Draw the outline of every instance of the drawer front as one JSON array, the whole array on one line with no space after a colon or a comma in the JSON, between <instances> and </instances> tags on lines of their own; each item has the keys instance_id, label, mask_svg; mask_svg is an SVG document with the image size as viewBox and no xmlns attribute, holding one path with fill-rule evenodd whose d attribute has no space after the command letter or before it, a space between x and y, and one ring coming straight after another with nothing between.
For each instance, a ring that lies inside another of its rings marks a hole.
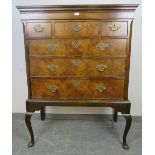
<instances>
[{"instance_id":1,"label":"drawer front","mask_svg":"<svg viewBox=\"0 0 155 155\"><path fill-rule=\"evenodd\" d=\"M51 23L46 23L40 22L42 23L27 23L27 36L30 37L51 37L51 32L52 34L51 29Z\"/></svg>"},{"instance_id":2,"label":"drawer front","mask_svg":"<svg viewBox=\"0 0 155 155\"><path fill-rule=\"evenodd\" d=\"M84 56L95 57L93 56L100 57L104 56L111 57L122 57L126 56L126 39L75 39L57 39L49 40L51 39L48 39L44 40L30 40L29 43L29 54L32 56L38 55L39 56Z\"/></svg>"},{"instance_id":3,"label":"drawer front","mask_svg":"<svg viewBox=\"0 0 155 155\"><path fill-rule=\"evenodd\" d=\"M99 29L98 22L55 22L55 26L54 28L55 32L55 36L58 37L65 37L82 36L98 36Z\"/></svg>"},{"instance_id":4,"label":"drawer front","mask_svg":"<svg viewBox=\"0 0 155 155\"><path fill-rule=\"evenodd\" d=\"M125 75L125 59L77 59L79 58L71 59L61 59L57 58L53 59L49 58L44 59L36 58L31 58L30 61L30 70L31 76L44 76L59 77L64 76L69 77L73 76L78 77L124 77Z\"/></svg>"},{"instance_id":5,"label":"drawer front","mask_svg":"<svg viewBox=\"0 0 155 155\"><path fill-rule=\"evenodd\" d=\"M124 80L89 80L67 79L31 79L31 84L32 98L41 98L60 99L123 99L124 93Z\"/></svg>"},{"instance_id":6,"label":"drawer front","mask_svg":"<svg viewBox=\"0 0 155 155\"><path fill-rule=\"evenodd\" d=\"M102 36L127 36L127 31L128 27L127 26L127 22L102 22Z\"/></svg>"}]
</instances>

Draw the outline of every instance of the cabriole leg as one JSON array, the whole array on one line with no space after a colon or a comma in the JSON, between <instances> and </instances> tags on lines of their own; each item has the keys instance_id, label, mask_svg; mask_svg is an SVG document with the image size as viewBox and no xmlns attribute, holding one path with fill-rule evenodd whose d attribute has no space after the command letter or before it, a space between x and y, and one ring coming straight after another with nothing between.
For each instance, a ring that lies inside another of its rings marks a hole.
<instances>
[{"instance_id":1,"label":"cabriole leg","mask_svg":"<svg viewBox=\"0 0 155 155\"><path fill-rule=\"evenodd\" d=\"M28 129L31 137L31 141L29 142L28 147L30 147L34 146L34 136L32 128L30 118L31 120L31 116L33 115L33 113L29 113L29 112L25 114L25 122Z\"/></svg>"},{"instance_id":2,"label":"cabriole leg","mask_svg":"<svg viewBox=\"0 0 155 155\"><path fill-rule=\"evenodd\" d=\"M42 107L40 111L40 114L41 120L45 120L45 107Z\"/></svg>"},{"instance_id":3,"label":"cabriole leg","mask_svg":"<svg viewBox=\"0 0 155 155\"><path fill-rule=\"evenodd\" d=\"M126 138L128 133L131 126L132 120L132 118L130 114L122 114L126 120L126 124L123 136L123 142L122 147L127 150L129 149L129 147L126 142Z\"/></svg>"}]
</instances>

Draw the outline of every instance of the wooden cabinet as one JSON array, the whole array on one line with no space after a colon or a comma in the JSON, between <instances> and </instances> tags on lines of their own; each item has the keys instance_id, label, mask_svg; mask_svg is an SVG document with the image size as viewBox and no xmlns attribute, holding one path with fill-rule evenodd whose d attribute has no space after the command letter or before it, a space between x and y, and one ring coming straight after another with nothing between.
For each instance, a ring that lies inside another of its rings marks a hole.
<instances>
[{"instance_id":1,"label":"wooden cabinet","mask_svg":"<svg viewBox=\"0 0 155 155\"><path fill-rule=\"evenodd\" d=\"M21 14L24 31L25 45L26 65L28 88L28 98L26 101L26 106L27 112L25 116L26 124L30 132L31 140L29 147L34 146L34 138L30 120L32 113L37 110L41 110L41 116L43 120L45 117L44 108L47 106L75 106L110 107L114 109L113 119L117 122L117 112L121 112L126 120L126 125L123 136L123 148L128 149L129 148L126 142L126 137L130 127L132 119L130 113L130 108L131 104L128 98L128 86L129 76L130 56L131 42L132 24L135 10L138 5L134 4L126 5L86 5L52 6L19 6L17 7Z\"/></svg>"}]
</instances>

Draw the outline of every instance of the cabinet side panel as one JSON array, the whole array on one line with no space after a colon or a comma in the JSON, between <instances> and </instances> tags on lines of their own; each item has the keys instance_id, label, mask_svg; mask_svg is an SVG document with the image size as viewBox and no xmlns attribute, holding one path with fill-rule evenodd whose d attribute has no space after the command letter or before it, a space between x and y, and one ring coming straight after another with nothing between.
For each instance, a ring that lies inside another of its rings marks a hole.
<instances>
[{"instance_id":1,"label":"cabinet side panel","mask_svg":"<svg viewBox=\"0 0 155 155\"><path fill-rule=\"evenodd\" d=\"M31 85L30 80L30 73L29 58L29 47L28 49L29 44L28 46L28 41L26 37L27 30L26 29L26 22L22 22L23 26L24 41L25 49L25 55L26 69L27 79L28 93L28 98L31 98L31 90L30 87L31 89L30 83Z\"/></svg>"},{"instance_id":2,"label":"cabinet side panel","mask_svg":"<svg viewBox=\"0 0 155 155\"><path fill-rule=\"evenodd\" d=\"M124 99L128 99L128 92L129 78L130 64L130 59L131 49L131 45L132 31L132 26L133 20L129 20L128 23L128 34L127 47L127 51L126 49L127 54L125 69L126 70L125 75L126 79L124 85L124 91L125 91L124 95Z\"/></svg>"}]
</instances>

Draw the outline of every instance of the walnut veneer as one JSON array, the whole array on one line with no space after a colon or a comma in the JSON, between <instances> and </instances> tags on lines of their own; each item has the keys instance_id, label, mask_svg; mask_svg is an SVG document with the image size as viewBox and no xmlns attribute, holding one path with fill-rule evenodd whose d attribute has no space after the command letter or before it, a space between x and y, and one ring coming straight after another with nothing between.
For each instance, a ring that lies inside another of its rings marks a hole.
<instances>
[{"instance_id":1,"label":"walnut veneer","mask_svg":"<svg viewBox=\"0 0 155 155\"><path fill-rule=\"evenodd\" d=\"M130 127L132 119L130 113L130 107L131 103L128 99L128 86L129 76L130 56L131 42L132 24L135 10L138 5L134 4L130 4L126 5L82 5L50 6L19 6L17 7L21 14L24 32L27 79L28 87L28 98L26 101L26 106L27 112L25 116L25 120L31 136L31 142L29 143L29 147L34 146L34 136L30 120L32 113L37 110L41 110L41 116L42 120L45 119L45 106L73 106L112 107L114 110L113 120L117 122L117 112L121 112L126 120L126 125L123 136L123 148L128 149L129 148L126 142L126 137Z\"/></svg>"}]
</instances>

